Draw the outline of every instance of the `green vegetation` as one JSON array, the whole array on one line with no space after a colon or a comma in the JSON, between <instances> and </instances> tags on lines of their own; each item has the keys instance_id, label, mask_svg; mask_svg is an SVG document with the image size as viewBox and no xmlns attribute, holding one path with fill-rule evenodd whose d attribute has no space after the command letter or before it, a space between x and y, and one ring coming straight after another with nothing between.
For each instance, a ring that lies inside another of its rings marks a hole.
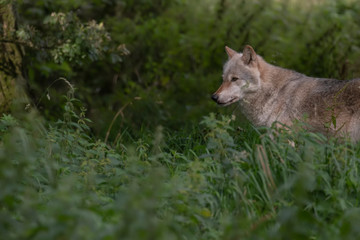
<instances>
[{"instance_id":1,"label":"green vegetation","mask_svg":"<svg viewBox=\"0 0 360 240\"><path fill-rule=\"evenodd\" d=\"M6 115L1 119L2 143L0 150L1 218L1 231L3 239L244 239L359 239L358 223L360 219L359 202L359 170L360 149L350 144L340 144L334 139L327 141L324 137L303 131L293 132L282 129L264 129L259 132L249 127L236 133L232 120L227 117L217 118L212 114L204 118L200 127L195 128L185 136L183 132L172 132L159 127L154 134L143 132L142 137L127 146L120 139L115 146L109 147L100 140L96 141L90 135L83 112L74 108L75 99L68 99L63 119L46 127L41 123L30 121L28 125L22 126L13 117ZM288 143L289 139L295 140L295 148ZM269 131L274 131L272 140Z\"/></svg>"},{"instance_id":2,"label":"green vegetation","mask_svg":"<svg viewBox=\"0 0 360 240\"><path fill-rule=\"evenodd\" d=\"M303 130L299 122L296 131L286 128L255 128L245 120L236 107L217 108L209 98L220 82L223 63L226 59L224 45L240 50L244 44L250 44L269 62L314 76L344 78L360 76L360 18L358 14L360 7L355 1L299 1L273 0L255 1L209 0L193 1L181 0L97 1L24 0L16 2L19 26L10 39L26 53L23 60L24 75L29 85L28 91L32 102L23 113L19 108L0 117L0 239L325 239L360 239L358 224L360 220L360 146L341 139L328 139L323 136ZM13 1L0 1L5 5Z\"/></svg>"}]
</instances>

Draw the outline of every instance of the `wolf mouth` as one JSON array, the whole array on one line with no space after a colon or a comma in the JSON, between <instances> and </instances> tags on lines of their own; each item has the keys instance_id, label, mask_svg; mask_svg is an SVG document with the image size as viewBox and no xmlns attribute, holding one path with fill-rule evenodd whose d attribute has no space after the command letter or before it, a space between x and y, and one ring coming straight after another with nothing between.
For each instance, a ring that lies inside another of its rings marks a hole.
<instances>
[{"instance_id":1,"label":"wolf mouth","mask_svg":"<svg viewBox=\"0 0 360 240\"><path fill-rule=\"evenodd\" d=\"M240 99L236 97L235 97L233 98L232 98L227 102L224 103L218 102L218 105L223 106L227 106L233 103L238 101Z\"/></svg>"}]
</instances>

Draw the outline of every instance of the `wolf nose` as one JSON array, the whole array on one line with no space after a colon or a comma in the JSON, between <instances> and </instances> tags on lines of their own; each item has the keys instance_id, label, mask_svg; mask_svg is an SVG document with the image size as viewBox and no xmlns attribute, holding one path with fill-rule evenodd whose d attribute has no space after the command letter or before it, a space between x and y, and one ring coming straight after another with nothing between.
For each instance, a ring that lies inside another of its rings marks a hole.
<instances>
[{"instance_id":1,"label":"wolf nose","mask_svg":"<svg viewBox=\"0 0 360 240\"><path fill-rule=\"evenodd\" d=\"M213 101L214 100L216 103L218 99L218 95L217 94L213 94L211 97Z\"/></svg>"}]
</instances>

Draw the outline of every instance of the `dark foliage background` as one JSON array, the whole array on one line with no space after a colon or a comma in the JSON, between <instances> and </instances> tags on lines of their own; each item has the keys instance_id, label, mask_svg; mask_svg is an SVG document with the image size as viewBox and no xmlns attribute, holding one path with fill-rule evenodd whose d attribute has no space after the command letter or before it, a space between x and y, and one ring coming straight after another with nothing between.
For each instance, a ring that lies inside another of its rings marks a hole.
<instances>
[{"instance_id":1,"label":"dark foliage background","mask_svg":"<svg viewBox=\"0 0 360 240\"><path fill-rule=\"evenodd\" d=\"M89 0L0 0L0 4L12 3L16 6L18 27L11 39L25 50L24 69L31 101L26 112L16 111L0 116L0 239L301 239L360 239L359 225L360 217L360 145L343 139L329 138L303 130L301 122L295 122L296 131L286 128L253 128L235 107L219 108L209 99L221 82L222 67L227 58L224 49L225 44L239 51L248 43L270 63L317 77L354 78L360 76L360 4L354 0L261 0L248 1L242 0Z\"/></svg>"},{"instance_id":2,"label":"dark foliage background","mask_svg":"<svg viewBox=\"0 0 360 240\"><path fill-rule=\"evenodd\" d=\"M95 56L90 50L85 48L83 54L90 56L82 60L78 55L55 64L52 58L44 59L42 51L28 49L27 60L28 74L33 95L38 100L47 87L59 77L64 77L77 87L77 97L87 105L89 117L94 121L93 127L95 134L103 137L117 111L121 110L122 117L117 119L112 131L112 136L121 128L128 127L135 131L143 126L153 128L160 124L175 129L182 128L193 121L198 122L203 115L211 111L230 112L234 109L220 110L214 106L209 97L219 84L221 80L222 65L226 60L224 49L225 44L241 52L243 45L249 44L269 62L313 76L345 79L359 76L359 44L360 40L359 27L360 23L359 6L356 1L277 1L269 0L257 1L205 0L196 2L183 0L165 1L148 1L144 0L130 1L109 0L105 1L47 1L43 0L29 1L25 0L18 6L21 24L29 24L38 31L53 33L54 29L44 29L44 19L53 12L63 12L73 14L83 22L94 20L104 25L109 34L109 39L103 47L101 56ZM42 99L40 103L48 118L53 118L59 111L59 99L55 97L61 88L61 83L49 88L51 100ZM75 40L75 46L84 44Z\"/></svg>"}]
</instances>

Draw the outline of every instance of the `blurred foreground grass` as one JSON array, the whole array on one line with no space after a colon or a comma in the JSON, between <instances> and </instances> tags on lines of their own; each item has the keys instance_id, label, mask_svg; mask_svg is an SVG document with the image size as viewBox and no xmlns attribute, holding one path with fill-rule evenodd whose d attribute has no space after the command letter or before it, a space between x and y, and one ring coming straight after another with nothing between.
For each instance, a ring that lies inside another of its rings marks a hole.
<instances>
[{"instance_id":1,"label":"blurred foreground grass","mask_svg":"<svg viewBox=\"0 0 360 240\"><path fill-rule=\"evenodd\" d=\"M300 130L296 132L284 129L254 129L250 126L239 128L231 117L217 117L213 114L204 117L200 125L190 130L175 132L160 127L153 133L144 131L141 138L133 139L125 133L110 146L90 135L83 109L76 107L80 104L74 99L67 99L63 118L53 123L44 123L36 116L20 119L5 114L0 121L1 140L0 149L0 231L2 239L328 239L360 239L358 224L360 220L359 195L360 176L359 172L360 146ZM289 144L289 140L296 142L294 147Z\"/></svg>"}]
</instances>

